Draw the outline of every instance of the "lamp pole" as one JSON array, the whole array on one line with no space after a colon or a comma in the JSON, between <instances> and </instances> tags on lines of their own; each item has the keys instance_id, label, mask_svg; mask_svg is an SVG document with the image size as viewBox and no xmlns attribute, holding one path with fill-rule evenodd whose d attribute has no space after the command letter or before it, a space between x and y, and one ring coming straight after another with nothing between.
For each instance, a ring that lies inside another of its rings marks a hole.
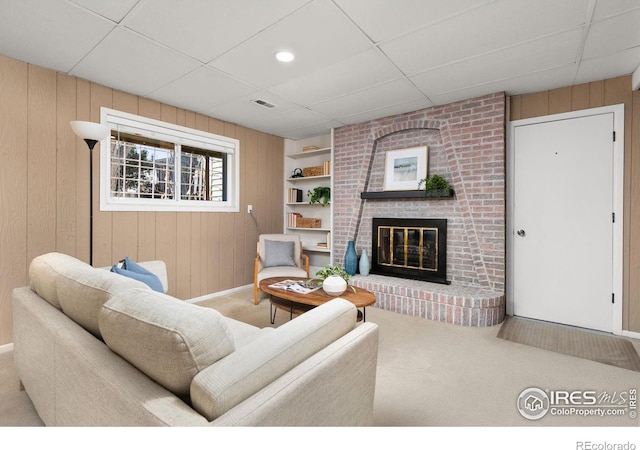
<instances>
[{"instance_id":1,"label":"lamp pole","mask_svg":"<svg viewBox=\"0 0 640 450\"><path fill-rule=\"evenodd\" d=\"M93 150L96 144L110 135L110 129L103 125L91 122L77 121L72 121L70 124L75 134L84 140L89 149L89 245L89 264L93 266Z\"/></svg>"}]
</instances>

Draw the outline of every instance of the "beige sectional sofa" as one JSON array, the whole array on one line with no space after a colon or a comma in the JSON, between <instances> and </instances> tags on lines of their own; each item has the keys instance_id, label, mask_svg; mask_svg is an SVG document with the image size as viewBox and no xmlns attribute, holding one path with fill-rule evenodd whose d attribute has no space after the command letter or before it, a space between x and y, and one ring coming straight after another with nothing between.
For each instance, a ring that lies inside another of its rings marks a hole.
<instances>
[{"instance_id":1,"label":"beige sectional sofa","mask_svg":"<svg viewBox=\"0 0 640 450\"><path fill-rule=\"evenodd\" d=\"M106 270L94 268L68 255L51 253L34 258L29 269L30 285L13 290L14 356L19 378L45 425L72 426L298 426L343 426L370 425L372 420L378 345L378 327L372 323L356 324L356 311L352 304L342 299L335 299L276 328L261 329L226 317L214 310L176 299L150 289L146 284ZM167 291L166 267L160 260L140 264L157 275Z\"/></svg>"}]
</instances>

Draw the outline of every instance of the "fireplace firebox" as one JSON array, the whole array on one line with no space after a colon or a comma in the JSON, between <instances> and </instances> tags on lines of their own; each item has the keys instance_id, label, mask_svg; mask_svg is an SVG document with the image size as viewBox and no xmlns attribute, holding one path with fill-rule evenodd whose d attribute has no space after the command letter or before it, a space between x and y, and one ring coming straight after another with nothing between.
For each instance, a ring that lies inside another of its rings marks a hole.
<instances>
[{"instance_id":1,"label":"fireplace firebox","mask_svg":"<svg viewBox=\"0 0 640 450\"><path fill-rule=\"evenodd\" d=\"M446 264L447 219L414 219L392 218L373 218L372 223L372 241L373 247L372 256L371 273L419 280L445 284L451 284L447 281Z\"/></svg>"}]
</instances>

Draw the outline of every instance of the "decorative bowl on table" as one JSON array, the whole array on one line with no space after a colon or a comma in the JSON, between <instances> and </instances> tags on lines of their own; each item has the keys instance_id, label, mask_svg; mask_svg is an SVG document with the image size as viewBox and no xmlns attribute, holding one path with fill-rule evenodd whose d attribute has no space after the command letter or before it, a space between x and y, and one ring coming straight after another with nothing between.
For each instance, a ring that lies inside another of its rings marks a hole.
<instances>
[{"instance_id":1,"label":"decorative bowl on table","mask_svg":"<svg viewBox=\"0 0 640 450\"><path fill-rule=\"evenodd\" d=\"M338 296L345 292L347 288L347 283L342 277L335 275L331 275L323 280L322 287L325 292L329 295L334 296Z\"/></svg>"}]
</instances>

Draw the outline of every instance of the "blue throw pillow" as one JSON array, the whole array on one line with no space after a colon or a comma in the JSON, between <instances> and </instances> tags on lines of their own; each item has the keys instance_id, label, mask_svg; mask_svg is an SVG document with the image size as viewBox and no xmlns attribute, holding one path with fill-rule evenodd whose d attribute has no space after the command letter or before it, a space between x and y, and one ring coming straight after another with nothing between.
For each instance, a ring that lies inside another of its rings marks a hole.
<instances>
[{"instance_id":1,"label":"blue throw pillow","mask_svg":"<svg viewBox=\"0 0 640 450\"><path fill-rule=\"evenodd\" d=\"M154 274L126 257L123 264L123 267L121 268L114 264L111 269L112 272L140 281L146 284L155 291L164 293L164 288L160 279Z\"/></svg>"}]
</instances>

